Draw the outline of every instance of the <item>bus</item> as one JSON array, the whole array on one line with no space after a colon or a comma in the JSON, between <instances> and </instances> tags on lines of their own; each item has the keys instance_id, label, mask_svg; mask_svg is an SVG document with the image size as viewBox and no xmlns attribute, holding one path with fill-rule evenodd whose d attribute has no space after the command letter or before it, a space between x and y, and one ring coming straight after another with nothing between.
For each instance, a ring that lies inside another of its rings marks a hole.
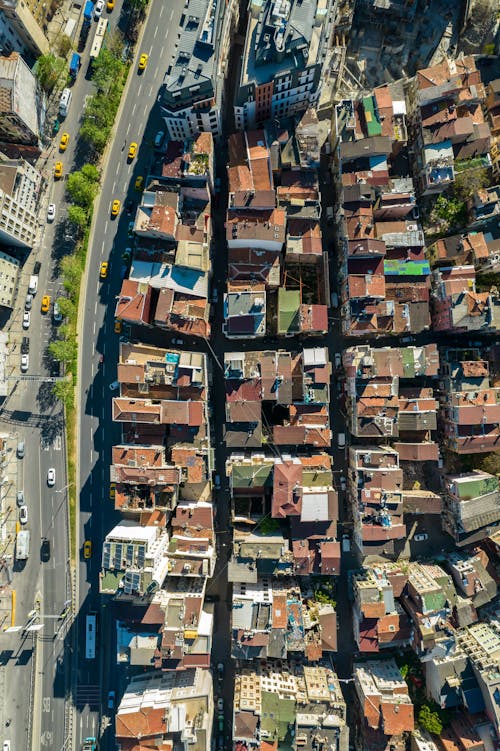
<instances>
[{"instance_id":1,"label":"bus","mask_svg":"<svg viewBox=\"0 0 500 751\"><path fill-rule=\"evenodd\" d=\"M96 641L97 619L96 613L91 613L86 616L86 648L85 657L89 660L95 659L96 653Z\"/></svg>"},{"instance_id":2,"label":"bus","mask_svg":"<svg viewBox=\"0 0 500 751\"><path fill-rule=\"evenodd\" d=\"M100 18L98 22L91 49L90 54L90 62L91 64L98 56L102 48L103 44L108 32L109 26L109 21L104 18Z\"/></svg>"}]
</instances>

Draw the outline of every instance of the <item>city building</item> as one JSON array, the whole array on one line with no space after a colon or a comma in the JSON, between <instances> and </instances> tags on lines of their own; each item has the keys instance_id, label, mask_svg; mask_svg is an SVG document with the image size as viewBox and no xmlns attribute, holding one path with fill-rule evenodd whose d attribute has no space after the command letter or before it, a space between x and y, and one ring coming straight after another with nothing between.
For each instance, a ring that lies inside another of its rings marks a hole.
<instances>
[{"instance_id":1,"label":"city building","mask_svg":"<svg viewBox=\"0 0 500 751\"><path fill-rule=\"evenodd\" d=\"M38 223L37 219L42 180L41 174L24 159L9 159L0 153L0 238L5 245L19 246L27 248L32 248L35 242Z\"/></svg>"},{"instance_id":2,"label":"city building","mask_svg":"<svg viewBox=\"0 0 500 751\"><path fill-rule=\"evenodd\" d=\"M489 125L491 133L491 145L490 154L493 174L496 178L500 178L500 79L497 78L489 83L486 88L486 97L484 103L484 107L486 115L486 119Z\"/></svg>"},{"instance_id":3,"label":"city building","mask_svg":"<svg viewBox=\"0 0 500 751\"><path fill-rule=\"evenodd\" d=\"M432 323L434 331L446 331L476 333L490 333L498 331L500 327L500 295L497 287L493 286L488 291L476 291L476 274L473 266L439 267L433 271L433 287L431 308L432 312Z\"/></svg>"},{"instance_id":4,"label":"city building","mask_svg":"<svg viewBox=\"0 0 500 751\"><path fill-rule=\"evenodd\" d=\"M240 668L235 675L233 721L233 740L235 747L242 751L283 742L291 728L298 748L315 749L321 744L334 751L348 751L349 733L346 723L346 706L336 674L330 668L306 666L274 660L261 660L250 668Z\"/></svg>"},{"instance_id":5,"label":"city building","mask_svg":"<svg viewBox=\"0 0 500 751\"><path fill-rule=\"evenodd\" d=\"M235 122L237 130L246 130L261 126L266 120L281 119L302 113L319 99L329 42L332 29L332 0L327 0L306 5L299 0L252 0L249 6L248 23L234 103Z\"/></svg>"},{"instance_id":6,"label":"city building","mask_svg":"<svg viewBox=\"0 0 500 751\"><path fill-rule=\"evenodd\" d=\"M197 668L182 671L165 672L157 671L142 673L130 680L116 712L116 724L115 737L122 751L130 751L144 744L167 748L188 747L194 751L210 751L211 747L214 708L212 679L210 671Z\"/></svg>"},{"instance_id":7,"label":"city building","mask_svg":"<svg viewBox=\"0 0 500 751\"><path fill-rule=\"evenodd\" d=\"M474 472L446 476L445 481L444 505L442 521L443 527L454 539L458 547L478 542L492 533L500 525L500 493L498 477L475 469Z\"/></svg>"},{"instance_id":8,"label":"city building","mask_svg":"<svg viewBox=\"0 0 500 751\"><path fill-rule=\"evenodd\" d=\"M26 56L34 58L49 52L49 42L46 35L47 24L53 12L52 5L40 0L0 0L0 43L4 50L9 53L15 50Z\"/></svg>"},{"instance_id":9,"label":"city building","mask_svg":"<svg viewBox=\"0 0 500 751\"><path fill-rule=\"evenodd\" d=\"M42 129L44 117L44 106L43 97L36 78L18 52L12 52L9 57L0 56L0 146L4 152L13 157L21 155L34 158L39 157L39 136Z\"/></svg>"},{"instance_id":10,"label":"city building","mask_svg":"<svg viewBox=\"0 0 500 751\"><path fill-rule=\"evenodd\" d=\"M230 42L238 12L238 4L233 0L190 0L188 12L183 14L174 61L168 66L160 101L161 111L171 139L179 142L202 131L211 132L216 139L222 135L221 113Z\"/></svg>"},{"instance_id":11,"label":"city building","mask_svg":"<svg viewBox=\"0 0 500 751\"><path fill-rule=\"evenodd\" d=\"M10 309L14 307L21 269L21 264L19 260L0 251L0 306Z\"/></svg>"}]
</instances>

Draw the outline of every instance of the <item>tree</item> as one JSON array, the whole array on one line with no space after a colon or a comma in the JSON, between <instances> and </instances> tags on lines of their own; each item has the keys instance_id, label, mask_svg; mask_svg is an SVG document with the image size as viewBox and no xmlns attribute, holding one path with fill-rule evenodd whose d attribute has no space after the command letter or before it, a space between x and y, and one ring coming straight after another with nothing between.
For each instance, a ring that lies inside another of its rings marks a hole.
<instances>
[{"instance_id":1,"label":"tree","mask_svg":"<svg viewBox=\"0 0 500 751\"><path fill-rule=\"evenodd\" d=\"M465 202L470 198L481 190L489 185L489 176L487 168L477 168L473 169L466 169L460 172L456 173L454 182L453 191L454 196L460 201Z\"/></svg>"},{"instance_id":2,"label":"tree","mask_svg":"<svg viewBox=\"0 0 500 751\"><path fill-rule=\"evenodd\" d=\"M420 710L418 716L418 723L430 733L440 736L443 726L443 725L437 712L431 710L430 706L428 704L424 704Z\"/></svg>"},{"instance_id":3,"label":"tree","mask_svg":"<svg viewBox=\"0 0 500 751\"><path fill-rule=\"evenodd\" d=\"M500 475L500 452L494 452L482 457L480 463L480 468L485 472L495 475Z\"/></svg>"},{"instance_id":4,"label":"tree","mask_svg":"<svg viewBox=\"0 0 500 751\"><path fill-rule=\"evenodd\" d=\"M88 179L82 169L69 175L67 182L67 189L72 201L78 206L87 209L92 205L93 201L97 194L98 190L98 186L97 182Z\"/></svg>"},{"instance_id":5,"label":"tree","mask_svg":"<svg viewBox=\"0 0 500 751\"><path fill-rule=\"evenodd\" d=\"M98 126L96 123L89 119L85 119L80 129L80 137L98 153L102 154L106 145L110 132L110 128L108 127Z\"/></svg>"},{"instance_id":6,"label":"tree","mask_svg":"<svg viewBox=\"0 0 500 751\"><path fill-rule=\"evenodd\" d=\"M58 297L58 303L60 311L63 317L71 321L74 318L76 310L75 306L73 302L70 298L64 297Z\"/></svg>"},{"instance_id":7,"label":"tree","mask_svg":"<svg viewBox=\"0 0 500 751\"><path fill-rule=\"evenodd\" d=\"M75 205L70 205L67 212L68 218L71 223L75 225L80 233L82 233L87 225L88 221L88 215L87 211L83 208L79 206Z\"/></svg>"},{"instance_id":8,"label":"tree","mask_svg":"<svg viewBox=\"0 0 500 751\"><path fill-rule=\"evenodd\" d=\"M467 213L465 203L458 199L451 197L447 197L441 194L437 198L431 213L431 222L440 223L447 229L452 226L463 224L467 218Z\"/></svg>"},{"instance_id":9,"label":"tree","mask_svg":"<svg viewBox=\"0 0 500 751\"><path fill-rule=\"evenodd\" d=\"M100 175L99 171L95 165L91 164L86 164L82 166L80 171L83 176L91 183L99 183Z\"/></svg>"},{"instance_id":10,"label":"tree","mask_svg":"<svg viewBox=\"0 0 500 751\"><path fill-rule=\"evenodd\" d=\"M143 11L146 9L149 0L128 0L128 5L132 10L137 11Z\"/></svg>"},{"instance_id":11,"label":"tree","mask_svg":"<svg viewBox=\"0 0 500 751\"><path fill-rule=\"evenodd\" d=\"M63 402L64 406L68 408L73 406L74 398L74 389L72 379L64 379L66 380L57 381L53 386L53 393L56 398Z\"/></svg>"},{"instance_id":12,"label":"tree","mask_svg":"<svg viewBox=\"0 0 500 751\"><path fill-rule=\"evenodd\" d=\"M75 362L77 348L76 347L76 341L73 339L59 339L49 343L49 353L57 360L64 363L68 366L70 366Z\"/></svg>"},{"instance_id":13,"label":"tree","mask_svg":"<svg viewBox=\"0 0 500 751\"><path fill-rule=\"evenodd\" d=\"M61 269L64 287L70 295L73 300L76 300L78 296L82 271L82 266L80 261L76 255L68 255L63 258L61 262Z\"/></svg>"},{"instance_id":14,"label":"tree","mask_svg":"<svg viewBox=\"0 0 500 751\"><path fill-rule=\"evenodd\" d=\"M67 35L63 34L58 40L58 49L59 53L62 58L67 58L68 54L72 48L72 44L71 40Z\"/></svg>"},{"instance_id":15,"label":"tree","mask_svg":"<svg viewBox=\"0 0 500 751\"><path fill-rule=\"evenodd\" d=\"M58 58L52 52L39 57L34 67L34 72L40 84L45 91L48 92L52 91L59 78L66 66L66 61L62 58Z\"/></svg>"}]
</instances>

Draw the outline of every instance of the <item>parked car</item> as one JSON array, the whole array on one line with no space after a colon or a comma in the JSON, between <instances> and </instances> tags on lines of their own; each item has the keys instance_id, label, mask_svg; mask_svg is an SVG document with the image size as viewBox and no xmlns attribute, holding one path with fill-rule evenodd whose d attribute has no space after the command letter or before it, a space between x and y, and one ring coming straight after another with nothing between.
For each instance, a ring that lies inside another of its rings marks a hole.
<instances>
[{"instance_id":1,"label":"parked car","mask_svg":"<svg viewBox=\"0 0 500 751\"><path fill-rule=\"evenodd\" d=\"M119 381L116 380L111 383L110 382L109 389L112 391L114 391L118 389L120 385Z\"/></svg>"},{"instance_id":2,"label":"parked car","mask_svg":"<svg viewBox=\"0 0 500 751\"><path fill-rule=\"evenodd\" d=\"M112 690L108 692L108 694L107 705L108 709L113 709L115 704L116 692Z\"/></svg>"},{"instance_id":3,"label":"parked car","mask_svg":"<svg viewBox=\"0 0 500 751\"><path fill-rule=\"evenodd\" d=\"M161 148L165 135L165 131L158 131L155 137L154 142L154 147L157 149Z\"/></svg>"},{"instance_id":4,"label":"parked car","mask_svg":"<svg viewBox=\"0 0 500 751\"><path fill-rule=\"evenodd\" d=\"M49 295L45 295L42 297L41 306L41 313L45 314L49 312L51 302L51 298Z\"/></svg>"},{"instance_id":5,"label":"parked car","mask_svg":"<svg viewBox=\"0 0 500 751\"><path fill-rule=\"evenodd\" d=\"M28 329L30 325L30 321L31 315L30 311L25 310L23 313L23 329Z\"/></svg>"},{"instance_id":6,"label":"parked car","mask_svg":"<svg viewBox=\"0 0 500 751\"><path fill-rule=\"evenodd\" d=\"M29 355L27 354L22 354L21 357L21 364L20 366L21 372L27 372L29 368Z\"/></svg>"},{"instance_id":7,"label":"parked car","mask_svg":"<svg viewBox=\"0 0 500 751\"><path fill-rule=\"evenodd\" d=\"M339 448L344 448L346 444L346 438L345 433L338 433L337 436L337 444Z\"/></svg>"},{"instance_id":8,"label":"parked car","mask_svg":"<svg viewBox=\"0 0 500 751\"><path fill-rule=\"evenodd\" d=\"M217 701L217 708L218 712L223 713L224 709L224 703L223 698L219 697Z\"/></svg>"},{"instance_id":9,"label":"parked car","mask_svg":"<svg viewBox=\"0 0 500 751\"><path fill-rule=\"evenodd\" d=\"M19 509L19 519L21 524L27 524L28 520L28 509L26 505L22 505Z\"/></svg>"},{"instance_id":10,"label":"parked car","mask_svg":"<svg viewBox=\"0 0 500 751\"><path fill-rule=\"evenodd\" d=\"M211 301L213 304L217 304L218 300L218 290L215 286L212 290Z\"/></svg>"},{"instance_id":11,"label":"parked car","mask_svg":"<svg viewBox=\"0 0 500 751\"><path fill-rule=\"evenodd\" d=\"M24 491L20 489L17 493L16 500L17 506L20 507L24 505L25 501L24 495Z\"/></svg>"},{"instance_id":12,"label":"parked car","mask_svg":"<svg viewBox=\"0 0 500 751\"><path fill-rule=\"evenodd\" d=\"M336 369L341 368L342 364L342 360L341 355L338 351L334 355L334 364Z\"/></svg>"},{"instance_id":13,"label":"parked car","mask_svg":"<svg viewBox=\"0 0 500 751\"><path fill-rule=\"evenodd\" d=\"M97 20L100 18L104 9L104 0L97 0L97 1L94 7L94 19Z\"/></svg>"},{"instance_id":14,"label":"parked car","mask_svg":"<svg viewBox=\"0 0 500 751\"><path fill-rule=\"evenodd\" d=\"M214 485L216 489L220 489L221 487L221 481L220 476L219 474L215 474L214 477Z\"/></svg>"},{"instance_id":15,"label":"parked car","mask_svg":"<svg viewBox=\"0 0 500 751\"><path fill-rule=\"evenodd\" d=\"M48 207L47 214L47 221L50 222L54 221L56 213L56 207L54 203L50 203Z\"/></svg>"},{"instance_id":16,"label":"parked car","mask_svg":"<svg viewBox=\"0 0 500 751\"><path fill-rule=\"evenodd\" d=\"M33 295L31 294L27 294L25 300L25 304L24 309L29 312L32 308L33 302Z\"/></svg>"},{"instance_id":17,"label":"parked car","mask_svg":"<svg viewBox=\"0 0 500 751\"><path fill-rule=\"evenodd\" d=\"M334 308L338 308L338 302L339 304L338 295L336 292L332 292L331 295L331 307Z\"/></svg>"},{"instance_id":18,"label":"parked car","mask_svg":"<svg viewBox=\"0 0 500 751\"><path fill-rule=\"evenodd\" d=\"M219 678L221 681L224 675L224 664L221 662L219 662L217 666L217 670Z\"/></svg>"},{"instance_id":19,"label":"parked car","mask_svg":"<svg viewBox=\"0 0 500 751\"><path fill-rule=\"evenodd\" d=\"M64 152L65 151L69 142L69 134L65 132L62 133L59 146L59 151Z\"/></svg>"},{"instance_id":20,"label":"parked car","mask_svg":"<svg viewBox=\"0 0 500 751\"><path fill-rule=\"evenodd\" d=\"M24 336L22 337L21 346L21 353L24 354L29 354L30 344L30 340L28 336Z\"/></svg>"},{"instance_id":21,"label":"parked car","mask_svg":"<svg viewBox=\"0 0 500 751\"><path fill-rule=\"evenodd\" d=\"M83 553L84 559L90 559L92 555L92 541L90 540L85 540L83 547Z\"/></svg>"},{"instance_id":22,"label":"parked car","mask_svg":"<svg viewBox=\"0 0 500 751\"><path fill-rule=\"evenodd\" d=\"M53 307L53 318L54 322L58 323L62 321L63 317L59 306L57 301L55 301Z\"/></svg>"},{"instance_id":23,"label":"parked car","mask_svg":"<svg viewBox=\"0 0 500 751\"><path fill-rule=\"evenodd\" d=\"M340 482L340 487L342 491L345 491L346 489L346 480L345 476L341 475L340 476L339 480Z\"/></svg>"},{"instance_id":24,"label":"parked car","mask_svg":"<svg viewBox=\"0 0 500 751\"><path fill-rule=\"evenodd\" d=\"M428 534L424 533L418 533L420 534L416 534L413 539L418 542L422 542L428 539Z\"/></svg>"},{"instance_id":25,"label":"parked car","mask_svg":"<svg viewBox=\"0 0 500 751\"><path fill-rule=\"evenodd\" d=\"M134 186L135 190L140 191L143 189L144 180L143 176L140 175L136 178Z\"/></svg>"},{"instance_id":26,"label":"parked car","mask_svg":"<svg viewBox=\"0 0 500 751\"><path fill-rule=\"evenodd\" d=\"M345 534L342 537L342 551L345 552L350 552L351 546L349 535Z\"/></svg>"},{"instance_id":27,"label":"parked car","mask_svg":"<svg viewBox=\"0 0 500 751\"><path fill-rule=\"evenodd\" d=\"M25 441L23 440L19 440L21 441L18 441L16 453L19 459L23 459L25 455Z\"/></svg>"},{"instance_id":28,"label":"parked car","mask_svg":"<svg viewBox=\"0 0 500 751\"><path fill-rule=\"evenodd\" d=\"M55 469L53 468L49 468L47 474L47 483L49 487L53 487L55 485L56 477Z\"/></svg>"},{"instance_id":29,"label":"parked car","mask_svg":"<svg viewBox=\"0 0 500 751\"><path fill-rule=\"evenodd\" d=\"M173 338L172 341L173 344L178 345L182 345L184 344L184 340L180 338Z\"/></svg>"}]
</instances>

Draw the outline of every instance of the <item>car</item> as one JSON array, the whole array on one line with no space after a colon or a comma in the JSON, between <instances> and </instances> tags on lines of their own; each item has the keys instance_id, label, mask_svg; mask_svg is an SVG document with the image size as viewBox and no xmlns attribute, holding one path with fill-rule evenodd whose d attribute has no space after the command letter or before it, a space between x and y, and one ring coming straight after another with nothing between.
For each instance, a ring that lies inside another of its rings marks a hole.
<instances>
[{"instance_id":1,"label":"car","mask_svg":"<svg viewBox=\"0 0 500 751\"><path fill-rule=\"evenodd\" d=\"M109 709L113 709L115 704L116 693L113 689L108 692L107 704L107 708Z\"/></svg>"},{"instance_id":2,"label":"car","mask_svg":"<svg viewBox=\"0 0 500 751\"><path fill-rule=\"evenodd\" d=\"M20 366L21 372L27 372L29 368L29 355L27 354L22 354L21 357L21 364Z\"/></svg>"},{"instance_id":3,"label":"car","mask_svg":"<svg viewBox=\"0 0 500 751\"><path fill-rule=\"evenodd\" d=\"M340 487L342 491L345 491L346 489L346 480L345 476L341 475L340 475L339 479L340 483Z\"/></svg>"},{"instance_id":4,"label":"car","mask_svg":"<svg viewBox=\"0 0 500 751\"><path fill-rule=\"evenodd\" d=\"M16 454L17 454L17 458L22 459L24 458L25 454L25 442L24 440L20 440L17 445Z\"/></svg>"},{"instance_id":5,"label":"car","mask_svg":"<svg viewBox=\"0 0 500 751\"><path fill-rule=\"evenodd\" d=\"M224 664L221 662L220 661L217 665L217 670L219 678L222 679L224 675Z\"/></svg>"},{"instance_id":6,"label":"car","mask_svg":"<svg viewBox=\"0 0 500 751\"><path fill-rule=\"evenodd\" d=\"M224 709L224 703L223 698L218 698L217 703L217 708L218 712L223 713Z\"/></svg>"},{"instance_id":7,"label":"car","mask_svg":"<svg viewBox=\"0 0 500 751\"><path fill-rule=\"evenodd\" d=\"M29 352L30 346L30 342L29 337L25 336L22 337L21 346L21 354L28 354Z\"/></svg>"},{"instance_id":8,"label":"car","mask_svg":"<svg viewBox=\"0 0 500 751\"><path fill-rule=\"evenodd\" d=\"M32 308L33 303L33 299L34 299L32 294L27 294L25 299L25 303L24 307L25 311L30 311Z\"/></svg>"},{"instance_id":9,"label":"car","mask_svg":"<svg viewBox=\"0 0 500 751\"><path fill-rule=\"evenodd\" d=\"M114 323L114 332L117 333L121 333L122 329L122 323L121 319L116 319Z\"/></svg>"},{"instance_id":10,"label":"car","mask_svg":"<svg viewBox=\"0 0 500 751\"><path fill-rule=\"evenodd\" d=\"M3 751L10 751L11 747L10 742L10 740L7 740L3 742Z\"/></svg>"},{"instance_id":11,"label":"car","mask_svg":"<svg viewBox=\"0 0 500 751\"><path fill-rule=\"evenodd\" d=\"M66 149L68 145L70 136L67 132L63 132L61 136L59 147L60 152L64 152Z\"/></svg>"},{"instance_id":12,"label":"car","mask_svg":"<svg viewBox=\"0 0 500 751\"><path fill-rule=\"evenodd\" d=\"M55 301L53 307L53 319L55 323L58 323L62 321L63 317L59 306L58 301Z\"/></svg>"},{"instance_id":13,"label":"car","mask_svg":"<svg viewBox=\"0 0 500 751\"><path fill-rule=\"evenodd\" d=\"M337 352L334 355L334 364L336 369L341 368L342 364L341 354Z\"/></svg>"},{"instance_id":14,"label":"car","mask_svg":"<svg viewBox=\"0 0 500 751\"><path fill-rule=\"evenodd\" d=\"M350 539L348 534L343 534L342 537L342 551L345 552L350 552L351 546L351 544Z\"/></svg>"},{"instance_id":15,"label":"car","mask_svg":"<svg viewBox=\"0 0 500 751\"><path fill-rule=\"evenodd\" d=\"M108 272L108 263L109 262L105 261L101 263L100 268L100 279L104 280L105 279L107 278Z\"/></svg>"},{"instance_id":16,"label":"car","mask_svg":"<svg viewBox=\"0 0 500 751\"><path fill-rule=\"evenodd\" d=\"M140 191L143 189L144 180L144 176L139 175L136 179L134 185L135 190Z\"/></svg>"},{"instance_id":17,"label":"car","mask_svg":"<svg viewBox=\"0 0 500 751\"><path fill-rule=\"evenodd\" d=\"M132 255L132 249L129 247L127 247L122 254L121 257L124 262L129 262Z\"/></svg>"},{"instance_id":18,"label":"car","mask_svg":"<svg viewBox=\"0 0 500 751\"><path fill-rule=\"evenodd\" d=\"M59 179L62 177L63 173L63 166L62 162L59 161L55 163L54 172L54 177L55 179Z\"/></svg>"},{"instance_id":19,"label":"car","mask_svg":"<svg viewBox=\"0 0 500 751\"><path fill-rule=\"evenodd\" d=\"M125 208L127 215L131 215L134 208L134 203L132 199L128 199L125 204Z\"/></svg>"},{"instance_id":20,"label":"car","mask_svg":"<svg viewBox=\"0 0 500 751\"><path fill-rule=\"evenodd\" d=\"M413 336L404 336L406 337L402 337L401 342L403 344L410 344L415 342L415 337Z\"/></svg>"},{"instance_id":21,"label":"car","mask_svg":"<svg viewBox=\"0 0 500 751\"><path fill-rule=\"evenodd\" d=\"M53 468L49 468L47 472L47 483L49 487L53 487L55 485L56 477L55 469Z\"/></svg>"},{"instance_id":22,"label":"car","mask_svg":"<svg viewBox=\"0 0 500 751\"><path fill-rule=\"evenodd\" d=\"M165 136L165 132L163 131L158 131L155 137L154 142L154 146L157 150L158 149L160 148L163 142L163 140Z\"/></svg>"},{"instance_id":23,"label":"car","mask_svg":"<svg viewBox=\"0 0 500 751\"><path fill-rule=\"evenodd\" d=\"M331 295L330 300L332 309L333 308L338 308L338 295L336 292L332 292Z\"/></svg>"},{"instance_id":24,"label":"car","mask_svg":"<svg viewBox=\"0 0 500 751\"><path fill-rule=\"evenodd\" d=\"M217 751L224 751L225 745L224 736L221 734L218 735L217 744Z\"/></svg>"},{"instance_id":25,"label":"car","mask_svg":"<svg viewBox=\"0 0 500 751\"><path fill-rule=\"evenodd\" d=\"M100 18L104 9L104 4L105 0L97 0L97 1L94 7L94 19L97 20Z\"/></svg>"},{"instance_id":26,"label":"car","mask_svg":"<svg viewBox=\"0 0 500 751\"><path fill-rule=\"evenodd\" d=\"M218 728L221 733L224 731L224 718L223 714L219 714L218 717Z\"/></svg>"},{"instance_id":27,"label":"car","mask_svg":"<svg viewBox=\"0 0 500 751\"><path fill-rule=\"evenodd\" d=\"M116 495L116 484L115 482L111 482L110 484L109 491L109 496L111 500L114 500Z\"/></svg>"},{"instance_id":28,"label":"car","mask_svg":"<svg viewBox=\"0 0 500 751\"><path fill-rule=\"evenodd\" d=\"M50 308L51 298L49 295L45 295L42 297L41 306L41 311L42 313L46 313L48 312Z\"/></svg>"},{"instance_id":29,"label":"car","mask_svg":"<svg viewBox=\"0 0 500 751\"><path fill-rule=\"evenodd\" d=\"M215 179L214 186L215 193L219 193L221 189L221 178L219 177Z\"/></svg>"},{"instance_id":30,"label":"car","mask_svg":"<svg viewBox=\"0 0 500 751\"><path fill-rule=\"evenodd\" d=\"M220 489L221 487L221 481L220 476L219 474L215 474L214 477L214 486L216 489Z\"/></svg>"},{"instance_id":31,"label":"car","mask_svg":"<svg viewBox=\"0 0 500 751\"><path fill-rule=\"evenodd\" d=\"M121 206L121 202L118 198L112 201L111 214L112 217L116 217L118 214L120 210Z\"/></svg>"},{"instance_id":32,"label":"car","mask_svg":"<svg viewBox=\"0 0 500 751\"><path fill-rule=\"evenodd\" d=\"M50 376L58 378L61 374L61 365L59 361L55 360L54 359L51 363L50 368Z\"/></svg>"},{"instance_id":33,"label":"car","mask_svg":"<svg viewBox=\"0 0 500 751\"><path fill-rule=\"evenodd\" d=\"M54 203L50 203L48 207L47 214L47 221L50 222L54 221L56 213L56 207Z\"/></svg>"},{"instance_id":34,"label":"car","mask_svg":"<svg viewBox=\"0 0 500 751\"><path fill-rule=\"evenodd\" d=\"M43 538L42 541L40 552L41 561L46 562L50 560L50 542L47 538Z\"/></svg>"},{"instance_id":35,"label":"car","mask_svg":"<svg viewBox=\"0 0 500 751\"><path fill-rule=\"evenodd\" d=\"M84 559L90 559L92 555L92 541L90 540L85 540L83 547L83 553Z\"/></svg>"},{"instance_id":36,"label":"car","mask_svg":"<svg viewBox=\"0 0 500 751\"><path fill-rule=\"evenodd\" d=\"M128 154L128 160L132 160L136 155L137 149L137 144L136 142L132 142L129 147Z\"/></svg>"},{"instance_id":37,"label":"car","mask_svg":"<svg viewBox=\"0 0 500 751\"><path fill-rule=\"evenodd\" d=\"M213 288L211 297L211 301L213 304L217 304L218 300L218 290L217 288Z\"/></svg>"},{"instance_id":38,"label":"car","mask_svg":"<svg viewBox=\"0 0 500 751\"><path fill-rule=\"evenodd\" d=\"M346 438L345 433L342 432L337 434L337 444L339 448L344 448L346 444Z\"/></svg>"},{"instance_id":39,"label":"car","mask_svg":"<svg viewBox=\"0 0 500 751\"><path fill-rule=\"evenodd\" d=\"M28 520L28 509L26 505L22 505L19 509L19 519L21 524L27 524Z\"/></svg>"},{"instance_id":40,"label":"car","mask_svg":"<svg viewBox=\"0 0 500 751\"><path fill-rule=\"evenodd\" d=\"M422 542L427 540L428 538L428 534L426 533L421 533L414 535L413 539L418 542Z\"/></svg>"},{"instance_id":41,"label":"car","mask_svg":"<svg viewBox=\"0 0 500 751\"><path fill-rule=\"evenodd\" d=\"M109 384L109 389L112 391L114 391L118 389L120 385L119 381L116 380Z\"/></svg>"},{"instance_id":42,"label":"car","mask_svg":"<svg viewBox=\"0 0 500 751\"><path fill-rule=\"evenodd\" d=\"M178 345L182 345L184 344L184 340L180 338L173 338L172 341L173 344Z\"/></svg>"},{"instance_id":43,"label":"car","mask_svg":"<svg viewBox=\"0 0 500 751\"><path fill-rule=\"evenodd\" d=\"M135 223L136 222L132 221L130 223L129 221L128 227L127 234L128 232L128 237L132 237L134 233L134 227Z\"/></svg>"},{"instance_id":44,"label":"car","mask_svg":"<svg viewBox=\"0 0 500 751\"><path fill-rule=\"evenodd\" d=\"M22 322L23 329L28 329L30 325L30 319L31 315L30 311L24 311L23 314L23 324Z\"/></svg>"},{"instance_id":45,"label":"car","mask_svg":"<svg viewBox=\"0 0 500 751\"><path fill-rule=\"evenodd\" d=\"M147 53L142 53L140 56L138 66L138 70L143 72L146 68L148 63L148 59L149 57Z\"/></svg>"},{"instance_id":46,"label":"car","mask_svg":"<svg viewBox=\"0 0 500 751\"><path fill-rule=\"evenodd\" d=\"M107 5L106 3L107 11L110 12L114 9L115 5L115 0L107 0Z\"/></svg>"},{"instance_id":47,"label":"car","mask_svg":"<svg viewBox=\"0 0 500 751\"><path fill-rule=\"evenodd\" d=\"M16 499L16 503L19 508L25 504L24 491L22 490L18 490L20 491L17 491Z\"/></svg>"}]
</instances>

